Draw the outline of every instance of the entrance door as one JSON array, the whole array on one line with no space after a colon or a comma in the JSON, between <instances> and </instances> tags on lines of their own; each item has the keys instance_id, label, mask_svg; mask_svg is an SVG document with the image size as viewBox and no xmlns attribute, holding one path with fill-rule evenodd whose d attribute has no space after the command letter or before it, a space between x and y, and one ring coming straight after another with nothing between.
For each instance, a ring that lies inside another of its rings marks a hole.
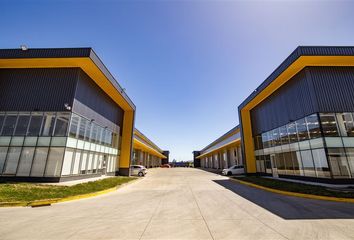
<instances>
[{"instance_id":1,"label":"entrance door","mask_svg":"<svg viewBox=\"0 0 354 240\"><path fill-rule=\"evenodd\" d=\"M279 177L278 174L277 167L275 161L275 154L271 154L270 156L272 171L273 178L274 177L278 178Z\"/></svg>"}]
</instances>

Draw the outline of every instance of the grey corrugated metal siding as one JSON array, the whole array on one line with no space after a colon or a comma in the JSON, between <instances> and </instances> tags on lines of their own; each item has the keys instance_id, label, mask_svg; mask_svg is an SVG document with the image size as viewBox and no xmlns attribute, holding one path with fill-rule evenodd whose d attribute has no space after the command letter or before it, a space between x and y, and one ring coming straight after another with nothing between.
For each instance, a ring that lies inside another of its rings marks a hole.
<instances>
[{"instance_id":1,"label":"grey corrugated metal siding","mask_svg":"<svg viewBox=\"0 0 354 240\"><path fill-rule=\"evenodd\" d=\"M124 113L123 109L119 106L84 72L80 68L79 73L79 79L75 96L75 99L92 110L89 112L87 108L83 108L79 106L74 106L74 110L78 113L82 114L89 118L94 119L98 123L97 113L112 122L122 127ZM101 122L101 124L105 124L105 122Z\"/></svg>"},{"instance_id":2,"label":"grey corrugated metal siding","mask_svg":"<svg viewBox=\"0 0 354 240\"><path fill-rule=\"evenodd\" d=\"M65 103L72 104L78 77L78 68L45 68L41 69L0 69L0 111L32 111L36 110L43 111L66 111L64 105Z\"/></svg>"},{"instance_id":3,"label":"grey corrugated metal siding","mask_svg":"<svg viewBox=\"0 0 354 240\"><path fill-rule=\"evenodd\" d=\"M252 130L254 135L273 129L316 112L354 112L354 67L306 67L280 88L252 110L251 111Z\"/></svg>"},{"instance_id":4,"label":"grey corrugated metal siding","mask_svg":"<svg viewBox=\"0 0 354 240\"><path fill-rule=\"evenodd\" d=\"M316 46L299 46L275 69L265 81L261 83L257 89L257 91L252 93L239 105L238 109L240 110L264 89L274 80L286 69L301 56L354 56L354 47L348 47L344 46L340 47L336 46L322 46L324 47Z\"/></svg>"},{"instance_id":5,"label":"grey corrugated metal siding","mask_svg":"<svg viewBox=\"0 0 354 240\"><path fill-rule=\"evenodd\" d=\"M318 102L319 112L354 112L354 67L311 67L310 72L313 84L315 89L315 94Z\"/></svg>"}]
</instances>

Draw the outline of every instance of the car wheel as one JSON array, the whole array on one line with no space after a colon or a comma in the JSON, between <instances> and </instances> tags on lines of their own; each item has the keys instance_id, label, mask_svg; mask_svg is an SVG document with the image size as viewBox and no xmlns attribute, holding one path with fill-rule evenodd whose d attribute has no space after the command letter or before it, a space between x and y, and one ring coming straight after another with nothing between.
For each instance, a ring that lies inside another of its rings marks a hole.
<instances>
[{"instance_id":1,"label":"car wheel","mask_svg":"<svg viewBox=\"0 0 354 240\"><path fill-rule=\"evenodd\" d=\"M228 173L227 171L227 175L230 176L233 174L229 171Z\"/></svg>"},{"instance_id":2,"label":"car wheel","mask_svg":"<svg viewBox=\"0 0 354 240\"><path fill-rule=\"evenodd\" d=\"M139 172L138 175L140 177L144 176L144 173L143 172Z\"/></svg>"}]
</instances>

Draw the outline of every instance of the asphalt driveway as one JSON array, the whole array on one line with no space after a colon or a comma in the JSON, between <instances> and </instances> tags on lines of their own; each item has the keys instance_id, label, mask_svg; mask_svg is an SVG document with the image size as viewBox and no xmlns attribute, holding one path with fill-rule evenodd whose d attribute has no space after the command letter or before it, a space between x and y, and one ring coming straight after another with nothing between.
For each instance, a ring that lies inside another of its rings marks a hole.
<instances>
[{"instance_id":1,"label":"asphalt driveway","mask_svg":"<svg viewBox=\"0 0 354 240\"><path fill-rule=\"evenodd\" d=\"M196 169L180 168L170 169L152 169L145 178L124 187L113 193L88 199L56 204L50 207L32 208L0 208L0 239L273 239L354 239L354 204L320 201L284 196L259 190L232 182L225 177Z\"/></svg>"}]
</instances>

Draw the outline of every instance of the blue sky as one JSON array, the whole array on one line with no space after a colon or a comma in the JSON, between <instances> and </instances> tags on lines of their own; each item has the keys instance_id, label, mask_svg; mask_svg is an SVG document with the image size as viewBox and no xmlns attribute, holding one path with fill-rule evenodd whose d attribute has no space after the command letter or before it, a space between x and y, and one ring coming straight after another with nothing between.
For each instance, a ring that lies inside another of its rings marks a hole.
<instances>
[{"instance_id":1,"label":"blue sky","mask_svg":"<svg viewBox=\"0 0 354 240\"><path fill-rule=\"evenodd\" d=\"M124 88L137 106L136 127L162 148L171 150L171 159L184 160L192 159L192 151L202 148L239 123L237 107L298 45L354 45L354 2L346 1L319 1L309 2L275 1L271 2L221 1L29 1L13 1L0 1L0 48L16 48L23 44L33 47L92 47Z\"/></svg>"}]
</instances>

